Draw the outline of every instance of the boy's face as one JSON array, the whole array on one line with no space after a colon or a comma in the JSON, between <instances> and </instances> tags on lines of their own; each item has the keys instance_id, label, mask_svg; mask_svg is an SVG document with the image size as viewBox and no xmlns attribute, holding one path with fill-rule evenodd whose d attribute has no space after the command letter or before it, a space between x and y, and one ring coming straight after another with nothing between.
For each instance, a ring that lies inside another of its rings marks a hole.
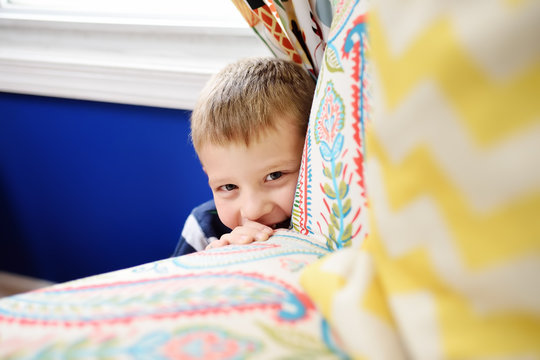
<instances>
[{"instance_id":1,"label":"boy's face","mask_svg":"<svg viewBox=\"0 0 540 360\"><path fill-rule=\"evenodd\" d=\"M233 143L222 146L206 144L198 152L199 157L205 171L208 176L220 220L231 229L244 224L246 220L255 221L274 228L288 227L299 172L304 141L303 137L298 135L298 129L288 121L280 119L277 129L269 131L256 142L251 142L249 146Z\"/></svg>"}]
</instances>

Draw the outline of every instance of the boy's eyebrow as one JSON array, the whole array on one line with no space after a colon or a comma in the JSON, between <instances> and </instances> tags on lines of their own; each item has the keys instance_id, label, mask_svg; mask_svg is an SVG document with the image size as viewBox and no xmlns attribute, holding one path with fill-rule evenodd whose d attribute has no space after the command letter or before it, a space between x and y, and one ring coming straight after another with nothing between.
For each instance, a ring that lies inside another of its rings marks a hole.
<instances>
[{"instance_id":1,"label":"boy's eyebrow","mask_svg":"<svg viewBox=\"0 0 540 360\"><path fill-rule=\"evenodd\" d=\"M211 180L210 176L208 180L209 185L226 184L234 183L234 181L230 181L230 178L228 177L212 178Z\"/></svg>"},{"instance_id":2,"label":"boy's eyebrow","mask_svg":"<svg viewBox=\"0 0 540 360\"><path fill-rule=\"evenodd\" d=\"M296 159L291 159L289 160L277 161L273 163L271 163L265 168L271 168L290 167L299 167L301 162Z\"/></svg>"}]
</instances>

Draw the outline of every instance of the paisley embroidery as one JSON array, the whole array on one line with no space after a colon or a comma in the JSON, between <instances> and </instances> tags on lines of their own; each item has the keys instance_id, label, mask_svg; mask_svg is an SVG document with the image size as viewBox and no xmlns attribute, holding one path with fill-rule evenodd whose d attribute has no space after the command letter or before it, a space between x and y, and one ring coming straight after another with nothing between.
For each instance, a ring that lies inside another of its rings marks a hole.
<instances>
[{"instance_id":1,"label":"paisley embroidery","mask_svg":"<svg viewBox=\"0 0 540 360\"><path fill-rule=\"evenodd\" d=\"M224 272L218 273L187 274L134 281L126 281L81 287L59 286L6 299L0 305L0 322L16 321L22 323L61 326L74 326L97 325L105 323L127 323L146 318L162 318L250 311L270 310L275 312L275 319L279 322L291 322L306 318L313 309L313 305L303 293L280 281L255 273ZM91 312L91 318L86 317Z\"/></svg>"},{"instance_id":2,"label":"paisley embroidery","mask_svg":"<svg viewBox=\"0 0 540 360\"><path fill-rule=\"evenodd\" d=\"M56 340L43 344L39 351L35 351L34 355L24 354L24 350L18 352L15 358L29 360L54 359L115 359L119 358L134 359L183 359L187 360L208 359L224 359L228 360L245 359L259 354L264 347L261 342L226 330L216 326L201 326L194 325L188 327L173 329L169 331L152 331L140 337L125 336L122 341L115 341L109 337L105 337L96 332L91 335L81 337L66 349L65 344L60 340Z\"/></svg>"}]
</instances>

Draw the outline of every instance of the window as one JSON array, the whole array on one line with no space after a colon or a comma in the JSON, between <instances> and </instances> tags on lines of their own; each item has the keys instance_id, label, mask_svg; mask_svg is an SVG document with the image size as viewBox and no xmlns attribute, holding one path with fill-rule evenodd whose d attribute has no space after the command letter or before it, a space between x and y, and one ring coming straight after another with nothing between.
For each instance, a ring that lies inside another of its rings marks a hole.
<instances>
[{"instance_id":1,"label":"window","mask_svg":"<svg viewBox=\"0 0 540 360\"><path fill-rule=\"evenodd\" d=\"M173 23L242 27L247 26L231 1L223 0L206 0L202 1L182 0L53 0L0 0L0 6L4 11L14 14L27 14L42 15L47 14L69 16L111 18L136 21L152 22L157 23L166 21Z\"/></svg>"},{"instance_id":2,"label":"window","mask_svg":"<svg viewBox=\"0 0 540 360\"><path fill-rule=\"evenodd\" d=\"M186 109L191 109L199 91L210 76L227 63L242 57L271 54L245 23L231 2L224 0L154 0L150 1L134 0L0 0L0 91L25 93Z\"/></svg>"}]
</instances>

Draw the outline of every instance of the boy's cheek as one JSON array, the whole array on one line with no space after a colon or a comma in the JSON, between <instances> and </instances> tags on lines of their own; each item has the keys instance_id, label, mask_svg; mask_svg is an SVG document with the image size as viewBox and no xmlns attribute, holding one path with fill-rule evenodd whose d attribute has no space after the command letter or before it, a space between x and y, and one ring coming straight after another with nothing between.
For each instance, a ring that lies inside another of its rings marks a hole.
<instances>
[{"instance_id":1,"label":"boy's cheek","mask_svg":"<svg viewBox=\"0 0 540 360\"><path fill-rule=\"evenodd\" d=\"M292 216L292 211L294 200L296 189L296 183L295 181L293 186L289 187L288 191L285 192L284 197L283 204L282 208L287 211L286 212L289 218L290 217Z\"/></svg>"},{"instance_id":2,"label":"boy's cheek","mask_svg":"<svg viewBox=\"0 0 540 360\"><path fill-rule=\"evenodd\" d=\"M237 216L236 212L232 207L227 205L227 203L214 197L214 200L218 214L218 216L223 224L231 229L233 229L239 225L237 220Z\"/></svg>"}]
</instances>

